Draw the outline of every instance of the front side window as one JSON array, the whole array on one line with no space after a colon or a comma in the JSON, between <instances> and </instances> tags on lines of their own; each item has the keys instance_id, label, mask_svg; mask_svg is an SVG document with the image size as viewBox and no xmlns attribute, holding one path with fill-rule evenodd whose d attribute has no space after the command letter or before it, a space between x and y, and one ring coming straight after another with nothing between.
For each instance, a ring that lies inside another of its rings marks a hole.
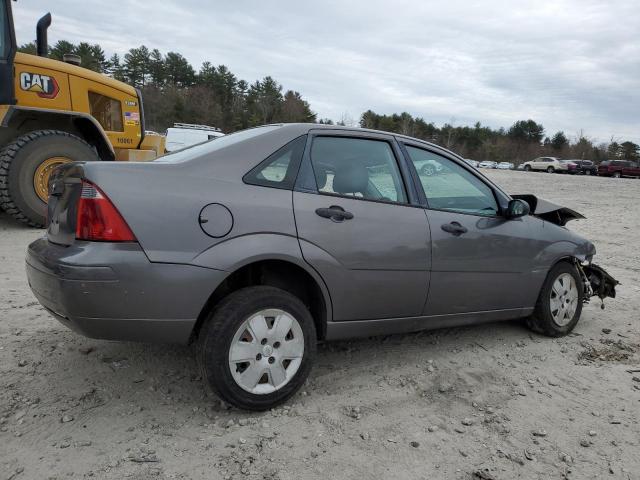
<instances>
[{"instance_id":1,"label":"front side window","mask_svg":"<svg viewBox=\"0 0 640 480\"><path fill-rule=\"evenodd\" d=\"M453 211L462 213L487 216L494 216L498 214L499 209L492 189L477 177L460 165L444 157L423 149L410 146L406 146L411 160L417 172L427 200L429 208L433 209Z\"/></svg>"},{"instance_id":2,"label":"front side window","mask_svg":"<svg viewBox=\"0 0 640 480\"><path fill-rule=\"evenodd\" d=\"M117 100L95 92L89 92L89 97L90 113L95 118L106 131L110 131L119 132L123 131L123 123L121 103Z\"/></svg>"},{"instance_id":3,"label":"front side window","mask_svg":"<svg viewBox=\"0 0 640 480\"><path fill-rule=\"evenodd\" d=\"M344 137L316 137L313 142L311 150L311 160L319 192L359 198L367 200L406 203L406 196L395 156L390 144L385 141L368 139Z\"/></svg>"},{"instance_id":4,"label":"front side window","mask_svg":"<svg viewBox=\"0 0 640 480\"><path fill-rule=\"evenodd\" d=\"M271 155L248 173L244 178L245 182L250 184L271 187L287 189L292 189L297 173L300 160L304 151L307 136L304 135L290 142Z\"/></svg>"}]
</instances>

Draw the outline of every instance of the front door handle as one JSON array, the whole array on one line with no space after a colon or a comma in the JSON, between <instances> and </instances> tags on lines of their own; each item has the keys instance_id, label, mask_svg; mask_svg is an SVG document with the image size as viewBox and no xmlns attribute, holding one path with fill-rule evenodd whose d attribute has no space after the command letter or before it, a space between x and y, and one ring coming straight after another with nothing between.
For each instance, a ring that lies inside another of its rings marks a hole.
<instances>
[{"instance_id":1,"label":"front door handle","mask_svg":"<svg viewBox=\"0 0 640 480\"><path fill-rule=\"evenodd\" d=\"M455 236L458 236L462 234L467 233L467 228L463 226L459 223L455 221L452 222L447 224L443 224L441 227L442 230Z\"/></svg>"},{"instance_id":2,"label":"front door handle","mask_svg":"<svg viewBox=\"0 0 640 480\"><path fill-rule=\"evenodd\" d=\"M341 222L344 220L349 220L354 218L354 215L350 212L345 211L342 207L333 205L328 208L319 208L315 210L315 213L321 217L330 219L336 222Z\"/></svg>"}]
</instances>

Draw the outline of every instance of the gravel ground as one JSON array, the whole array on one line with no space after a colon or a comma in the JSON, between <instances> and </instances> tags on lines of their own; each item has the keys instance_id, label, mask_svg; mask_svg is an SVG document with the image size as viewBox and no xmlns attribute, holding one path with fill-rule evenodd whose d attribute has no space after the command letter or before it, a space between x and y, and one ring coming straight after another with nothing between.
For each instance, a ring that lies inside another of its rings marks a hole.
<instances>
[{"instance_id":1,"label":"gravel ground","mask_svg":"<svg viewBox=\"0 0 640 480\"><path fill-rule=\"evenodd\" d=\"M228 409L215 398L208 398L197 375L192 350L187 347L109 342L87 339L68 331L45 313L32 296L26 282L23 264L25 246L43 232L22 227L0 213L0 479L94 478L103 479L206 479L231 478L300 479L323 478L420 478L424 479L605 478L640 479L640 331L639 180L491 171L487 174L513 193L533 193L581 211L588 219L569 223L572 228L594 241L598 250L597 260L622 282L617 299L608 301L604 311L596 301L585 307L583 317L572 335L557 340L537 336L515 322L384 337L320 345L317 365L303 391L282 408L259 414Z\"/></svg>"}]
</instances>

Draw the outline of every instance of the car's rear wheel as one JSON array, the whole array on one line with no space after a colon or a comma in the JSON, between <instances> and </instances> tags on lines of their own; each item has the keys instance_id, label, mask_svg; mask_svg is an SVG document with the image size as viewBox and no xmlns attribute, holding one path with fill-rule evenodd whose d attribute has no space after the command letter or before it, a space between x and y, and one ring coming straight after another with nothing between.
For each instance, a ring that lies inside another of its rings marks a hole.
<instances>
[{"instance_id":1,"label":"car's rear wheel","mask_svg":"<svg viewBox=\"0 0 640 480\"><path fill-rule=\"evenodd\" d=\"M553 166L552 168L551 166L547 168L547 173L554 173L555 170Z\"/></svg>"},{"instance_id":2,"label":"car's rear wheel","mask_svg":"<svg viewBox=\"0 0 640 480\"><path fill-rule=\"evenodd\" d=\"M591 175L591 171L589 170L585 170L583 173L586 175Z\"/></svg>"},{"instance_id":3,"label":"car's rear wheel","mask_svg":"<svg viewBox=\"0 0 640 480\"><path fill-rule=\"evenodd\" d=\"M531 167L530 165L526 165L525 164L524 169L526 172L530 172L531 171Z\"/></svg>"},{"instance_id":4,"label":"car's rear wheel","mask_svg":"<svg viewBox=\"0 0 640 480\"><path fill-rule=\"evenodd\" d=\"M241 289L229 295L215 308L199 334L197 355L204 379L213 392L226 402L239 408L250 410L266 410L284 402L297 392L308 376L315 358L316 346L316 335L314 321L306 306L296 297L285 291L269 286L255 286Z\"/></svg>"},{"instance_id":5,"label":"car's rear wheel","mask_svg":"<svg viewBox=\"0 0 640 480\"><path fill-rule=\"evenodd\" d=\"M579 273L574 265L566 262L561 262L550 271L541 290L534 312L527 320L527 325L536 332L552 337L564 336L571 332L579 320L581 314L584 295L584 290Z\"/></svg>"},{"instance_id":6,"label":"car's rear wheel","mask_svg":"<svg viewBox=\"0 0 640 480\"><path fill-rule=\"evenodd\" d=\"M613 173L613 177L616 178L621 178L621 172L617 171Z\"/></svg>"}]
</instances>

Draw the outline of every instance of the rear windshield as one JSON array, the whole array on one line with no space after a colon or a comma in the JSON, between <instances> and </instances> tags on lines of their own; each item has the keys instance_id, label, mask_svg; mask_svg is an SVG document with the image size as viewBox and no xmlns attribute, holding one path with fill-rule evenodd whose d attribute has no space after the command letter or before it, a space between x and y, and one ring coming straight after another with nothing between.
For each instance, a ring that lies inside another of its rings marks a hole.
<instances>
[{"instance_id":1,"label":"rear windshield","mask_svg":"<svg viewBox=\"0 0 640 480\"><path fill-rule=\"evenodd\" d=\"M258 136L272 131L280 127L277 125L266 126L253 128L216 138L214 142L211 140L184 148L158 158L155 162L160 163L181 163L203 155L210 154L227 147Z\"/></svg>"}]
</instances>

